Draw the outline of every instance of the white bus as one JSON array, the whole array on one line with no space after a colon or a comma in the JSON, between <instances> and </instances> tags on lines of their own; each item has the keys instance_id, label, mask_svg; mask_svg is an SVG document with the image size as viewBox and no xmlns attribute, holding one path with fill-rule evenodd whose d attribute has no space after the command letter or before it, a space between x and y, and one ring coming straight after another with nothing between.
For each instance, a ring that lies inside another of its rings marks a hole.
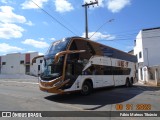
<instances>
[{"instance_id":1,"label":"white bus","mask_svg":"<svg viewBox=\"0 0 160 120\"><path fill-rule=\"evenodd\" d=\"M46 54L46 55L42 56L38 56L33 59L33 64L38 57L44 57L42 65L42 72L39 77L39 86L40 90L51 93L63 93L75 91L81 91L82 95L87 95L91 93L93 89L98 88L112 86L116 86L125 85L128 87L132 86L136 79L136 57L122 51L101 44L84 38L78 37L73 37L69 38L65 38L61 40L53 42Z\"/></svg>"}]
</instances>

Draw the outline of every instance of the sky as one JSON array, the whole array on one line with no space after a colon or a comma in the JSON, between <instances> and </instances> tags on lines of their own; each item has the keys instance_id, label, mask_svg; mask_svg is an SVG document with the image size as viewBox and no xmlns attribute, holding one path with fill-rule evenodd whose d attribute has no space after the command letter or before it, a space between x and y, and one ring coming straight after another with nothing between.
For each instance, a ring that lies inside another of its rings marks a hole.
<instances>
[{"instance_id":1,"label":"sky","mask_svg":"<svg viewBox=\"0 0 160 120\"><path fill-rule=\"evenodd\" d=\"M85 37L85 9L81 6L86 3L95 2L95 0L0 0L0 56L11 53L16 53L39 52L39 54L45 54L49 47L52 42L59 40L66 37L77 36ZM121 50L127 52L133 49L134 45L134 41L136 37L140 30L147 28L160 27L160 6L160 0L98 0L98 5L89 6L88 11L88 24L89 38L92 40Z\"/></svg>"}]
</instances>

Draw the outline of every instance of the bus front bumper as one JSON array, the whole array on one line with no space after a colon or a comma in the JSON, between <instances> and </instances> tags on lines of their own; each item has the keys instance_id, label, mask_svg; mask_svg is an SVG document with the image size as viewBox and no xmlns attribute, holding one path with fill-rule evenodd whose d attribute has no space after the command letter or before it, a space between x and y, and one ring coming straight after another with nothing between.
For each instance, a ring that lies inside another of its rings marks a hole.
<instances>
[{"instance_id":1,"label":"bus front bumper","mask_svg":"<svg viewBox=\"0 0 160 120\"><path fill-rule=\"evenodd\" d=\"M52 93L57 93L58 94L63 93L66 91L59 89L66 84L67 82L68 84L68 80L62 81L62 77L59 77L59 78L49 81L47 81L39 80L39 86L40 90L45 92Z\"/></svg>"}]
</instances>

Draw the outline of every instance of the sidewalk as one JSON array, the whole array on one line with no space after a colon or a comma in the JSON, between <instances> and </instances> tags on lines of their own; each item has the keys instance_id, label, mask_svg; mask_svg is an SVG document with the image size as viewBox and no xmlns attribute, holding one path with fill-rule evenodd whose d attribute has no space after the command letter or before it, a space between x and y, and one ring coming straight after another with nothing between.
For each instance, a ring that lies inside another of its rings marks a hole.
<instances>
[{"instance_id":1,"label":"sidewalk","mask_svg":"<svg viewBox=\"0 0 160 120\"><path fill-rule=\"evenodd\" d=\"M140 80L139 79L138 83L143 85L148 86L160 87L160 84L157 85L156 81L154 80L149 80L145 83L144 81Z\"/></svg>"},{"instance_id":2,"label":"sidewalk","mask_svg":"<svg viewBox=\"0 0 160 120\"><path fill-rule=\"evenodd\" d=\"M31 75L17 74L11 74L13 75L9 74L0 74L0 81L17 81L30 82L38 82L38 77L30 76Z\"/></svg>"},{"instance_id":3,"label":"sidewalk","mask_svg":"<svg viewBox=\"0 0 160 120\"><path fill-rule=\"evenodd\" d=\"M0 74L0 79L37 79L37 77L23 74Z\"/></svg>"}]
</instances>

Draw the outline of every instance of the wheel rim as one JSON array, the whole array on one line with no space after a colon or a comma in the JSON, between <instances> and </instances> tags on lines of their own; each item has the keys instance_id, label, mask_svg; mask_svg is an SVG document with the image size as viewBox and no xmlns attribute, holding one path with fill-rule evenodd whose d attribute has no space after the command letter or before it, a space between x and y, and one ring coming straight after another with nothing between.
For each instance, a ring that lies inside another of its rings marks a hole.
<instances>
[{"instance_id":1,"label":"wheel rim","mask_svg":"<svg viewBox=\"0 0 160 120\"><path fill-rule=\"evenodd\" d=\"M129 81L127 80L126 86L128 87L129 85Z\"/></svg>"},{"instance_id":2,"label":"wheel rim","mask_svg":"<svg viewBox=\"0 0 160 120\"><path fill-rule=\"evenodd\" d=\"M87 93L89 89L87 85L84 85L82 91L85 93Z\"/></svg>"}]
</instances>

